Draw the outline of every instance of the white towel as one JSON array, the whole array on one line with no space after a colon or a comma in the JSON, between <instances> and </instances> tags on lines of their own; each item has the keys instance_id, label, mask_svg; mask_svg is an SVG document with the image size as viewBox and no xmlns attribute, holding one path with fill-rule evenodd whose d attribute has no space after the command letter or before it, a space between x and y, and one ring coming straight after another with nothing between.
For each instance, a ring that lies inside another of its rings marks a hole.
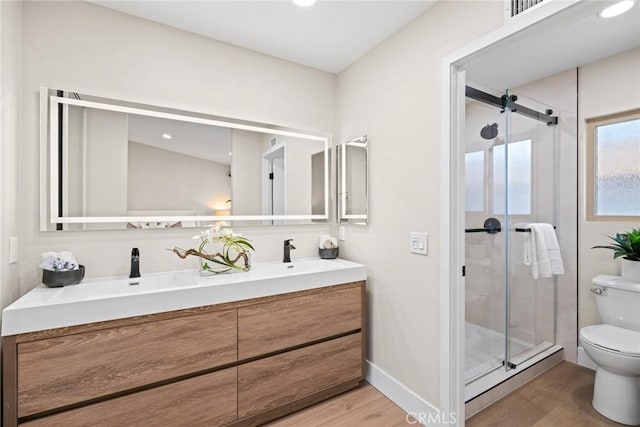
<instances>
[{"instance_id":1,"label":"white towel","mask_svg":"<svg viewBox=\"0 0 640 427\"><path fill-rule=\"evenodd\" d=\"M524 264L531 267L533 279L553 277L551 276L564 274L564 270L563 263L555 230L551 224L543 223L531 223L526 226L531 229L531 233L525 233L524 240L524 253L523 260Z\"/></svg>"},{"instance_id":2,"label":"white towel","mask_svg":"<svg viewBox=\"0 0 640 427\"><path fill-rule=\"evenodd\" d=\"M319 247L320 249L324 249L337 248L338 246L338 241L336 238L329 235L321 235L320 239L319 240Z\"/></svg>"}]
</instances>

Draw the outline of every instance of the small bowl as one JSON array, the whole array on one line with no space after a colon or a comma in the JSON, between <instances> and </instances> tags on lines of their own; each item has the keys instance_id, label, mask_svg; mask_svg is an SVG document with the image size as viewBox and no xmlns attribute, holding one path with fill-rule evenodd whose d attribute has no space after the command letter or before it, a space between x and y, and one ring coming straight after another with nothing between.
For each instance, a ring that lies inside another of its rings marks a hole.
<instances>
[{"instance_id":1,"label":"small bowl","mask_svg":"<svg viewBox=\"0 0 640 427\"><path fill-rule=\"evenodd\" d=\"M43 269L42 283L48 287L52 288L78 284L83 280L85 273L85 267L79 264L79 268L75 270L65 271L54 271Z\"/></svg>"},{"instance_id":2,"label":"small bowl","mask_svg":"<svg viewBox=\"0 0 640 427\"><path fill-rule=\"evenodd\" d=\"M329 248L327 249L319 248L319 254L322 260L323 259L335 259L338 257L339 253L339 248Z\"/></svg>"}]
</instances>

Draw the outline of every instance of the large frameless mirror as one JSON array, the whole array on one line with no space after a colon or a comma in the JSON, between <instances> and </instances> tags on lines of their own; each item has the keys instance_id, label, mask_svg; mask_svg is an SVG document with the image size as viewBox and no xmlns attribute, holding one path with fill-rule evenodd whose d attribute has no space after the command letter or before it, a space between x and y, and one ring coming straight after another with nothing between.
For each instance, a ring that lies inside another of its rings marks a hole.
<instances>
[{"instance_id":1,"label":"large frameless mirror","mask_svg":"<svg viewBox=\"0 0 640 427\"><path fill-rule=\"evenodd\" d=\"M329 173L331 140L329 135L286 128L64 91L41 88L41 230L67 230L206 227L212 225L277 225L325 223L329 220Z\"/></svg>"},{"instance_id":2,"label":"large frameless mirror","mask_svg":"<svg viewBox=\"0 0 640 427\"><path fill-rule=\"evenodd\" d=\"M338 222L344 223L364 225L368 224L369 203L369 140L366 135L337 145L338 181Z\"/></svg>"}]
</instances>

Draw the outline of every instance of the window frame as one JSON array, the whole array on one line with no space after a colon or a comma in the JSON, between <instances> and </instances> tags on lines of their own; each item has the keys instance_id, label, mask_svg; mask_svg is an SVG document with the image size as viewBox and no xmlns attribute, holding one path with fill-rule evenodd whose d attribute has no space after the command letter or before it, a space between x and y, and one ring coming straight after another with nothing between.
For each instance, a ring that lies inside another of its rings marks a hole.
<instances>
[{"instance_id":1,"label":"window frame","mask_svg":"<svg viewBox=\"0 0 640 427\"><path fill-rule=\"evenodd\" d=\"M635 216L613 215L597 215L596 210L596 182L596 170L597 166L596 161L596 128L599 126L607 125L635 120L640 120L640 108L613 114L586 119L586 195L586 221L613 222L632 222L640 219L640 215Z\"/></svg>"}]
</instances>

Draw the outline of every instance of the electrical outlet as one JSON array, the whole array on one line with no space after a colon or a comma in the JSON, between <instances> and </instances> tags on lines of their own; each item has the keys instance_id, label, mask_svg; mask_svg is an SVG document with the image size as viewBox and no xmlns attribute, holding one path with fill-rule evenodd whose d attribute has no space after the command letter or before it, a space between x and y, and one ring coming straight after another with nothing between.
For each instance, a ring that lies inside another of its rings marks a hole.
<instances>
[{"instance_id":1,"label":"electrical outlet","mask_svg":"<svg viewBox=\"0 0 640 427\"><path fill-rule=\"evenodd\" d=\"M428 234L423 232L410 232L410 252L413 253L423 255L428 255Z\"/></svg>"},{"instance_id":2,"label":"electrical outlet","mask_svg":"<svg viewBox=\"0 0 640 427\"><path fill-rule=\"evenodd\" d=\"M18 262L19 258L18 241L18 237L14 236L9 238L9 264L13 264Z\"/></svg>"}]
</instances>

